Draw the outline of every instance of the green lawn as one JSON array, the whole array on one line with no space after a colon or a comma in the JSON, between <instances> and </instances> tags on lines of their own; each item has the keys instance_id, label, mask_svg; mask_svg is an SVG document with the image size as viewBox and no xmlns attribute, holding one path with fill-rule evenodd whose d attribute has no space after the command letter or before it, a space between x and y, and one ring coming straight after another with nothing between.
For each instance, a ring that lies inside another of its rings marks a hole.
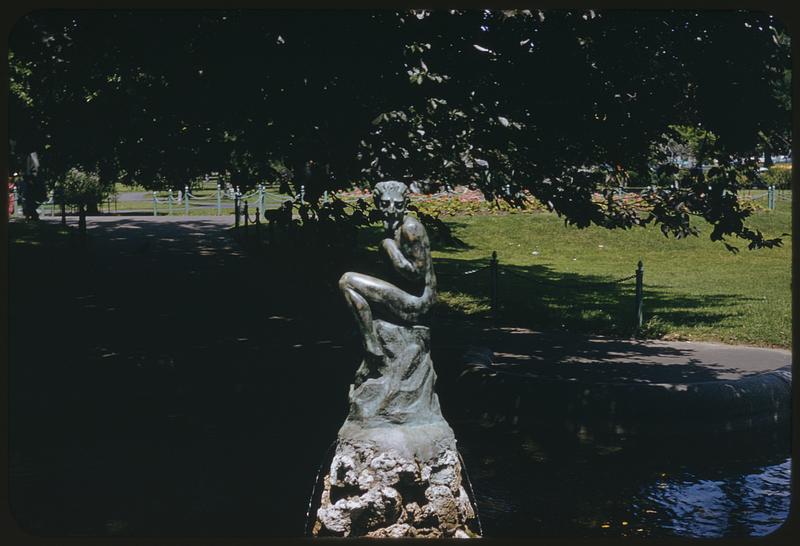
<instances>
[{"instance_id":1,"label":"green lawn","mask_svg":"<svg viewBox=\"0 0 800 546\"><path fill-rule=\"evenodd\" d=\"M722 244L709 241L710 226L700 225L701 236L684 240L666 239L658 229L608 230L594 227L581 230L567 226L552 213L494 216L454 217L449 220L455 235L465 243L465 248L434 246L442 300L449 312L482 315L488 311L489 277L488 270L465 276L456 274L486 264L492 251L496 249L503 273L499 276L500 322L543 329L562 328L577 331L627 335L633 330L634 280L611 285L606 282L633 274L638 260L644 260L645 336L692 340L714 340L731 343L784 347L791 347L791 236L784 237L783 248L748 251L745 244L732 243L742 249L738 254L729 253ZM775 211L759 211L749 224L772 236L791 232L790 204L783 201Z\"/></svg>"},{"instance_id":2,"label":"green lawn","mask_svg":"<svg viewBox=\"0 0 800 546\"><path fill-rule=\"evenodd\" d=\"M467 276L463 273L487 265L492 251L497 250L502 272L499 278L500 324L612 335L631 335L634 323L634 281L610 282L633 274L638 260L644 261L644 336L791 348L791 236L785 236L782 248L749 251L743 243L730 241L742 249L738 254L729 253L722 244L709 241L710 226L699 224L701 236L684 240L666 239L658 229L607 230L595 227L580 230L566 225L551 213L448 217L447 222L464 245L434 243L433 247L442 304L438 317L464 320L488 315L489 273L486 269ZM780 200L775 211L760 210L749 223L771 237L792 232L790 202ZM10 233L12 242L35 245L58 239L74 239L55 226L44 235L30 224L14 222ZM373 249L380 236L377 230L366 230L358 242ZM183 209L175 206L173 213L181 216Z\"/></svg>"}]
</instances>

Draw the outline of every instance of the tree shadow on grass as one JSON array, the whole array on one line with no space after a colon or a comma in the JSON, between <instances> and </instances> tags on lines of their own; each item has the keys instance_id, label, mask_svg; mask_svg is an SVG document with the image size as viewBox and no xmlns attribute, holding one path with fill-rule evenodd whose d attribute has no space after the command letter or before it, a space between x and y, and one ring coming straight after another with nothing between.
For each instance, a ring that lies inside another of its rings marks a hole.
<instances>
[{"instance_id":1,"label":"tree shadow on grass","mask_svg":"<svg viewBox=\"0 0 800 546\"><path fill-rule=\"evenodd\" d=\"M597 334L630 336L634 331L636 321L635 308L635 281L613 282L617 279L560 272L544 265L520 266L501 264L498 270L498 324L545 330L562 330ZM726 310L748 297L725 294L678 294L644 283L644 318L655 316L677 326L716 324L732 315ZM440 258L436 262L440 291L446 292L445 301L458 300L458 295L482 303L482 312L472 314L476 320L488 314L491 289L491 276L488 259L474 260L463 260ZM467 319L472 317L459 311L457 306L446 306L440 311L443 318L454 320L461 314Z\"/></svg>"}]
</instances>

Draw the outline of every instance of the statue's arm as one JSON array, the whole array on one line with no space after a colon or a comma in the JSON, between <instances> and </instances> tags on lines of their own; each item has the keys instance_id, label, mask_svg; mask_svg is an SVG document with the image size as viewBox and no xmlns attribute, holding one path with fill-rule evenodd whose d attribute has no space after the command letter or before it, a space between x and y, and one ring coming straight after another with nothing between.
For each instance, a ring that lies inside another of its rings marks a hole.
<instances>
[{"instance_id":1,"label":"statue's arm","mask_svg":"<svg viewBox=\"0 0 800 546\"><path fill-rule=\"evenodd\" d=\"M395 240L391 238L387 238L382 241L382 246L388 255L393 266L400 275L409 280L417 280L421 277L421 273L415 265L403 255Z\"/></svg>"}]
</instances>

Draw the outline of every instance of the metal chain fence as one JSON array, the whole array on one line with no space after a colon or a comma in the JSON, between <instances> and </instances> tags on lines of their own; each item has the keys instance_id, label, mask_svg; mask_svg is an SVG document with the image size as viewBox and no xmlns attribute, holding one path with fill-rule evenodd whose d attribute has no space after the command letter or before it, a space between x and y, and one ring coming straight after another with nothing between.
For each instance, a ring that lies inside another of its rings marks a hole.
<instances>
[{"instance_id":1,"label":"metal chain fence","mask_svg":"<svg viewBox=\"0 0 800 546\"><path fill-rule=\"evenodd\" d=\"M490 272L489 286L491 315L495 322L499 317L498 289L500 276L509 274L526 281L530 281L530 276L520 272L509 269L501 269L496 251L492 255L489 265L478 267L467 271L457 272L437 272L437 277L449 278L470 275L486 270ZM600 286L609 286L635 280L634 324L637 331L643 326L643 278L644 270L643 263L640 259L634 274L610 281L599 283Z\"/></svg>"}]
</instances>

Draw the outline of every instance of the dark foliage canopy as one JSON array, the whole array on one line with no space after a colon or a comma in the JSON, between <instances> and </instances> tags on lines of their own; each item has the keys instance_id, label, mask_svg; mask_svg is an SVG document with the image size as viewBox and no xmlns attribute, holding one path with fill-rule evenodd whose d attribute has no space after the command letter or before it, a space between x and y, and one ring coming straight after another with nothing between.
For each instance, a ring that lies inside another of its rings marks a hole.
<instances>
[{"instance_id":1,"label":"dark foliage canopy","mask_svg":"<svg viewBox=\"0 0 800 546\"><path fill-rule=\"evenodd\" d=\"M742 237L753 247L780 244L744 226L750 210L737 200L737 190L754 176L754 163L741 159L790 148L789 39L780 22L768 14L748 11L447 11L236 11L192 12L148 11L38 11L18 21L10 38L10 124L12 169L31 151L38 151L50 179L57 180L73 166L97 172L102 180L136 182L150 188L179 187L210 171L230 172L231 181L242 188L281 177L306 187L306 199L313 203L323 191L390 178L428 181L433 185L473 183L491 198L515 199L528 192L579 227L596 223L613 229L658 222L665 234L684 236L694 232L689 218L700 215L716 226L711 238ZM655 143L675 124L698 126L717 136L706 160L718 166L705 173L678 171L653 152ZM644 194L645 208L618 199L614 190L625 184L657 186Z\"/></svg>"}]
</instances>

